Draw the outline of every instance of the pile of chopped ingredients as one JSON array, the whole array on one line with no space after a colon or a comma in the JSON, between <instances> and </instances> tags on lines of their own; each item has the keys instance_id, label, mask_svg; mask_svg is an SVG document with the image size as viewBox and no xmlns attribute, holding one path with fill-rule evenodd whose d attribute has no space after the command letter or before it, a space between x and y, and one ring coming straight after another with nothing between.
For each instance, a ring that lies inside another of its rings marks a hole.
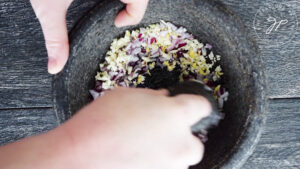
<instances>
[{"instance_id":1,"label":"pile of chopped ingredients","mask_svg":"<svg viewBox=\"0 0 300 169\"><path fill-rule=\"evenodd\" d=\"M221 86L221 77L223 73L219 62L222 56L216 55L211 51L212 47L208 42L205 45L197 40L182 27L178 27L169 22L162 21L157 24L153 24L148 27L132 31L126 31L124 37L117 39L113 41L103 63L100 64L100 70L96 76L96 85L94 90L89 90L94 99L103 95L107 91L119 86L128 87L147 87L152 88L167 87L163 85L157 86L152 83L163 83L167 81L172 84L176 83L180 81L193 80L201 81L214 91L215 98L218 100L219 108L222 109L224 101L226 101L229 95L225 88ZM152 79L155 77L166 76L167 79L162 80Z\"/></svg>"}]
</instances>

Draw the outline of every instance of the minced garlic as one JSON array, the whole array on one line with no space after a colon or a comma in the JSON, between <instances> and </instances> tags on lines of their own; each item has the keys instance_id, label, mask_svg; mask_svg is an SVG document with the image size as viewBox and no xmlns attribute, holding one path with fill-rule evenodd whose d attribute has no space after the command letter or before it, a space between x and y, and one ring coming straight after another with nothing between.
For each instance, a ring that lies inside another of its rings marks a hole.
<instances>
[{"instance_id":1,"label":"minced garlic","mask_svg":"<svg viewBox=\"0 0 300 169\"><path fill-rule=\"evenodd\" d=\"M214 83L220 79L223 74L221 67L215 65L221 59L221 55L215 55L211 50L212 46L209 44L203 44L193 37L193 35L189 34L185 28L176 26L169 22L161 21L160 23L152 24L145 28L141 28L137 30L130 31L126 31L124 36L118 39L114 39L110 47L110 49L106 54L105 61L100 64L100 70L95 77L98 85L93 94L94 96L97 91L99 96L103 95L106 90L109 90L117 86L122 86L126 87L131 86L135 87L145 82L146 76L151 76L151 70L157 67L166 67L168 71L172 71L178 67L180 71L179 80L182 81L192 79L201 80L215 91L216 94L220 90L221 86Z\"/></svg>"}]
</instances>

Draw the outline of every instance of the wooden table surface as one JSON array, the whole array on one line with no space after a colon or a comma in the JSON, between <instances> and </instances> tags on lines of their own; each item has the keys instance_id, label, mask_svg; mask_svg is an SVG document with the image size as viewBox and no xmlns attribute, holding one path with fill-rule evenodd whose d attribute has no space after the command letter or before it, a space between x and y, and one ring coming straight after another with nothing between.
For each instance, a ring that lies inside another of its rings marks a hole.
<instances>
[{"instance_id":1,"label":"wooden table surface","mask_svg":"<svg viewBox=\"0 0 300 169\"><path fill-rule=\"evenodd\" d=\"M2 145L25 137L47 131L56 127L58 124L57 118L53 110L52 95L52 76L48 74L46 69L47 61L47 57L41 28L28 0L0 0L0 145ZM264 0L219 0L237 15L245 24L249 29L251 33L259 42L262 55L266 65L267 83L269 88L268 95L268 102L269 108L265 127L260 140L254 152L243 167L247 169L260 168L274 168L287 169L300 168L300 53L300 33L297 27L295 36L290 38L286 44L279 46L274 43L266 43L258 37L253 28L253 24L257 11L269 4L274 4L276 1ZM67 18L68 26L69 32L79 19L96 4L102 0L76 0L69 9ZM296 16L300 17L300 0L296 1L289 1L277 0L276 2L292 3Z\"/></svg>"}]
</instances>

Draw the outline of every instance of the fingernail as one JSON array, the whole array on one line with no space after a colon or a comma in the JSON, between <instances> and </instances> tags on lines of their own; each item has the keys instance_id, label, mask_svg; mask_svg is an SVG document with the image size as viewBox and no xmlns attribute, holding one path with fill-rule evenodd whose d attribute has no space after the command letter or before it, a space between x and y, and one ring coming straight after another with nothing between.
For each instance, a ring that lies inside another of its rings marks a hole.
<instances>
[{"instance_id":1,"label":"fingernail","mask_svg":"<svg viewBox=\"0 0 300 169\"><path fill-rule=\"evenodd\" d=\"M55 58L51 57L49 57L48 60L48 71L50 74L54 74L58 73L57 70L57 60Z\"/></svg>"}]
</instances>

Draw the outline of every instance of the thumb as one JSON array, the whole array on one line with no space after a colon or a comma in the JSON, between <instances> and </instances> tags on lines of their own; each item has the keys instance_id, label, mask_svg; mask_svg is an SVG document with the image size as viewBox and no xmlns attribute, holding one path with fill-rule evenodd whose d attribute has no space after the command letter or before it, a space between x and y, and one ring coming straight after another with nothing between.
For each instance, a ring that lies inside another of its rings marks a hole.
<instances>
[{"instance_id":1,"label":"thumb","mask_svg":"<svg viewBox=\"0 0 300 169\"><path fill-rule=\"evenodd\" d=\"M39 19L43 32L46 44L47 51L48 55L48 72L52 74L56 74L62 70L68 59L69 53L69 45L67 28L66 23L66 12L72 0L31 0L31 3L38 19Z\"/></svg>"},{"instance_id":2,"label":"thumb","mask_svg":"<svg viewBox=\"0 0 300 169\"><path fill-rule=\"evenodd\" d=\"M142 20L144 14L147 8L147 3L148 5L149 0L121 0L122 2L126 4L126 9L122 10L117 16L115 20L115 25L118 27L126 26L130 25L134 25L138 23Z\"/></svg>"},{"instance_id":3,"label":"thumb","mask_svg":"<svg viewBox=\"0 0 300 169\"><path fill-rule=\"evenodd\" d=\"M181 105L183 109L183 114L189 126L193 125L201 119L205 117L209 116L212 110L212 107L210 103L207 99L202 96L187 94L181 94L177 96L176 96L173 98L177 104Z\"/></svg>"}]
</instances>

